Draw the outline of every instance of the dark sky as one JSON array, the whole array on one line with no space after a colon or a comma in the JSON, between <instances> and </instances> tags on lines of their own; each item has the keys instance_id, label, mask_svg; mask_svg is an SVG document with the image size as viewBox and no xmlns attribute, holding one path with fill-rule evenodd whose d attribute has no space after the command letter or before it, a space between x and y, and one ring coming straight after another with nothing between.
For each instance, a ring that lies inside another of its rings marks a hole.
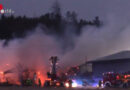
<instances>
[{"instance_id":1,"label":"dark sky","mask_svg":"<svg viewBox=\"0 0 130 90\"><path fill-rule=\"evenodd\" d=\"M130 14L128 13L130 8L130 0L59 0L62 8L63 13L68 10L75 11L78 13L79 17L88 18L92 18L96 16L99 16L104 17L110 14L118 15L122 15L126 13L128 15ZM0 3L2 3L3 4L5 8L10 8L14 10L15 11L15 15L21 15L34 16L38 16L45 13L49 11L51 11L51 7L55 0L1 0Z\"/></svg>"}]
</instances>

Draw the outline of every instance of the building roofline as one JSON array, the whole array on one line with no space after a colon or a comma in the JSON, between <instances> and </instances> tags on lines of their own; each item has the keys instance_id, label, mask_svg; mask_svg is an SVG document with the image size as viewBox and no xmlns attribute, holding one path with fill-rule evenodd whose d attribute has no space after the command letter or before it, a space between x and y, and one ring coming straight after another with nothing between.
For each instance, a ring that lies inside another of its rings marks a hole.
<instances>
[{"instance_id":1,"label":"building roofline","mask_svg":"<svg viewBox=\"0 0 130 90\"><path fill-rule=\"evenodd\" d=\"M122 59L117 59L105 60L94 60L86 62L86 63L90 63L103 62L116 62L126 60L124 61L129 60L130 60L130 58L126 58Z\"/></svg>"}]
</instances>

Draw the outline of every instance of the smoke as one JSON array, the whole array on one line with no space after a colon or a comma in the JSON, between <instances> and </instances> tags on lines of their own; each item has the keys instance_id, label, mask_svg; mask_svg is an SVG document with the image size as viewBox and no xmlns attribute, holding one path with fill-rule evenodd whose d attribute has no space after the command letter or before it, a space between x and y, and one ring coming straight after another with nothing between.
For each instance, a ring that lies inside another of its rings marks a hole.
<instances>
[{"instance_id":1,"label":"smoke","mask_svg":"<svg viewBox=\"0 0 130 90\"><path fill-rule=\"evenodd\" d=\"M38 28L35 32L29 33L28 33L27 37L26 37L22 39L16 39L9 41L8 45L3 47L4 41L0 41L0 71L5 73L7 78L11 76L12 78L15 77L15 79L19 79L19 74L23 75L22 74L22 72L26 69L34 70L38 72L39 70L43 75L45 81L46 74L50 69L50 64L49 59L53 54L55 56L59 55L60 51L59 46L56 42L56 40L52 37L46 35L39 29Z\"/></svg>"},{"instance_id":2,"label":"smoke","mask_svg":"<svg viewBox=\"0 0 130 90\"><path fill-rule=\"evenodd\" d=\"M99 28L95 27L86 27L84 28L82 33L79 37L75 39L75 48L72 50L66 53L62 58L64 62L63 63L61 62L65 67L70 66L80 65L82 62L82 64L88 61L111 54L116 53L121 51L130 50L130 44L129 40L130 36L129 37L130 32L129 28L129 20L126 18L121 19L120 16L109 15L104 21L104 25L103 26ZM124 17L123 15L122 17Z\"/></svg>"},{"instance_id":3,"label":"smoke","mask_svg":"<svg viewBox=\"0 0 130 90\"><path fill-rule=\"evenodd\" d=\"M83 31L80 36L76 36L73 32L75 28L75 26L68 26L65 33L63 37L59 39L55 36L48 35L44 34L40 28L38 28L33 32L28 33L26 37L21 39L17 39L17 38L10 41L9 42L7 46L3 47L3 45L5 41L0 41L0 60L1 64L0 69L3 71L10 69L14 72L18 71L17 70L29 68L34 69L36 69L41 70L45 77L47 71L49 71L50 67L49 58L52 56L58 56L60 60L58 70L62 71L66 69L68 67L82 64L87 61L90 60L107 55L121 51L126 50L130 50L130 46L129 37L130 32L129 27L130 29L129 24L127 19L120 20L118 16L110 15L104 22L103 26L99 28L95 27L90 27L88 26L83 28Z\"/></svg>"}]
</instances>

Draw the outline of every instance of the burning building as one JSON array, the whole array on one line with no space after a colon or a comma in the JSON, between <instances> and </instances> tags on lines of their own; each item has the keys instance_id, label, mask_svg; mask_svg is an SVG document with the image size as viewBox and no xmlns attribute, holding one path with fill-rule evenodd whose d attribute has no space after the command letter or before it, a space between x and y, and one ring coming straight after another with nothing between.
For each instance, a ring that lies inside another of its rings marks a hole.
<instances>
[{"instance_id":1,"label":"burning building","mask_svg":"<svg viewBox=\"0 0 130 90\"><path fill-rule=\"evenodd\" d=\"M88 67L90 65L91 65L91 69L93 74L93 76L100 77L101 77L103 73L108 72L115 72L120 73L129 72L130 70L130 51L124 51L117 53L103 57L93 60L87 62L83 65L79 66L81 67L81 71L85 72L88 71L90 71L90 69L88 70L87 66ZM84 68L85 67L87 68Z\"/></svg>"}]
</instances>

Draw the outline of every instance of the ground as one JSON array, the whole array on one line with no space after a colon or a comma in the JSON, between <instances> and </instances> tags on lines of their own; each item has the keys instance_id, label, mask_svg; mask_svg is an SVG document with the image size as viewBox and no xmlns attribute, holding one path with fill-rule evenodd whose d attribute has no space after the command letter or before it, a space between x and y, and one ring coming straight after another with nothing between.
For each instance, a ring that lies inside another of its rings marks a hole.
<instances>
[{"instance_id":1,"label":"ground","mask_svg":"<svg viewBox=\"0 0 130 90\"><path fill-rule=\"evenodd\" d=\"M115 89L117 88L111 89L113 88L105 89L100 89L96 88L98 89L94 89L90 88L92 89L86 88L72 88L74 89L70 88L41 88L27 87L0 87L0 90L125 90L130 90L130 88L128 89L124 89L120 88L120 89L119 88Z\"/></svg>"}]
</instances>

